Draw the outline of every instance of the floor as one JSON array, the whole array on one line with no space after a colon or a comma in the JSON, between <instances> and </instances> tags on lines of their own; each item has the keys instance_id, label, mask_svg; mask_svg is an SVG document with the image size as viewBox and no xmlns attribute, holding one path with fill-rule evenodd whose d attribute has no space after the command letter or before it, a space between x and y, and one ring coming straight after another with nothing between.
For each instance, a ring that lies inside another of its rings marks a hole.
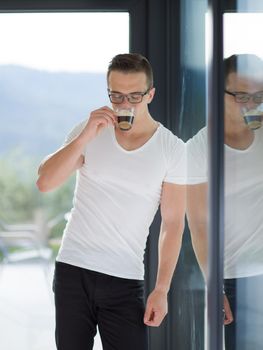
<instances>
[{"instance_id":1,"label":"floor","mask_svg":"<svg viewBox=\"0 0 263 350\"><path fill-rule=\"evenodd\" d=\"M53 264L46 263L42 261L32 261L25 262L0 264L0 327L1 331L0 342L0 350L55 350L54 333L54 311L53 294L51 288L53 273ZM94 350L102 350L99 334L95 339Z\"/></svg>"}]
</instances>

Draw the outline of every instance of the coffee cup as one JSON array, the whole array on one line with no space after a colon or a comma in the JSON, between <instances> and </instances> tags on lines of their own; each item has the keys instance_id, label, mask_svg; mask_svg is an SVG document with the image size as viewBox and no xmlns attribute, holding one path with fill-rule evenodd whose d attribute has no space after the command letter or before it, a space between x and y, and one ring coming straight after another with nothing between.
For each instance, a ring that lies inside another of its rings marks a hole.
<instances>
[{"instance_id":1,"label":"coffee cup","mask_svg":"<svg viewBox=\"0 0 263 350\"><path fill-rule=\"evenodd\" d=\"M255 108L251 109L249 109L245 107L242 108L242 112L245 123L248 125L251 130L255 130L261 127L262 124L263 114L262 106L260 105Z\"/></svg>"},{"instance_id":2,"label":"coffee cup","mask_svg":"<svg viewBox=\"0 0 263 350\"><path fill-rule=\"evenodd\" d=\"M123 131L127 131L131 129L134 121L134 108L132 107L120 107L122 108L117 108L114 110L115 114L117 117L117 121L119 129Z\"/></svg>"}]
</instances>

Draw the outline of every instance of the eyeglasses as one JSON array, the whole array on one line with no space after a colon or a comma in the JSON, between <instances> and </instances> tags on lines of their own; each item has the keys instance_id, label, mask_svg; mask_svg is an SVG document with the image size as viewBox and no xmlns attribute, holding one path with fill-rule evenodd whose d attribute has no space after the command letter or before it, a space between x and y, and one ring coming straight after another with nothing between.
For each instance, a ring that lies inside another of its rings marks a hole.
<instances>
[{"instance_id":1,"label":"eyeglasses","mask_svg":"<svg viewBox=\"0 0 263 350\"><path fill-rule=\"evenodd\" d=\"M239 103L246 103L252 98L254 103L258 104L263 102L263 91L259 91L253 94L251 94L243 92L231 92L227 90L225 90L225 93L230 94L228 95L234 96L236 102Z\"/></svg>"},{"instance_id":2,"label":"eyeglasses","mask_svg":"<svg viewBox=\"0 0 263 350\"><path fill-rule=\"evenodd\" d=\"M110 99L111 102L115 104L119 104L123 103L125 96L131 104L134 104L142 102L143 97L148 93L150 89L148 89L144 92L136 92L128 94L124 94L116 92L110 92L109 88L108 91L108 95Z\"/></svg>"}]
</instances>

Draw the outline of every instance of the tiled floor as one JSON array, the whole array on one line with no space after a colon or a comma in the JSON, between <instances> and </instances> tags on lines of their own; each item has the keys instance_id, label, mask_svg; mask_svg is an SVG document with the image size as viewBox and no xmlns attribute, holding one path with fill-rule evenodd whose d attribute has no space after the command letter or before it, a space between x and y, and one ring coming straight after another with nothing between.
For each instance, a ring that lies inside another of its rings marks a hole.
<instances>
[{"instance_id":1,"label":"tiled floor","mask_svg":"<svg viewBox=\"0 0 263 350\"><path fill-rule=\"evenodd\" d=\"M51 288L53 273L53 265L35 261L30 263L0 264L0 350L55 350L54 335L54 313L53 294ZM98 335L95 339L94 350L103 350Z\"/></svg>"}]
</instances>

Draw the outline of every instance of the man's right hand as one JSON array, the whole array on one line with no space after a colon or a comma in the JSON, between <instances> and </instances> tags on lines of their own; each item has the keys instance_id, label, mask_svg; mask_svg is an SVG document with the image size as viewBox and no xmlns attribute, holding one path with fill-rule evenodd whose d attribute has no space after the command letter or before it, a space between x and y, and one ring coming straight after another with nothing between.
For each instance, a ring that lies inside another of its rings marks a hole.
<instances>
[{"instance_id":1,"label":"man's right hand","mask_svg":"<svg viewBox=\"0 0 263 350\"><path fill-rule=\"evenodd\" d=\"M97 136L102 129L109 125L115 125L116 121L116 117L113 110L106 106L92 112L88 121L84 128L76 138L43 161L40 166L38 171L39 177L37 181L37 186L41 192L47 192L59 186L67 180L70 175L84 164L84 157L83 152L85 145Z\"/></svg>"},{"instance_id":2,"label":"man's right hand","mask_svg":"<svg viewBox=\"0 0 263 350\"><path fill-rule=\"evenodd\" d=\"M224 293L224 298L223 302L224 306L224 310L225 316L224 321L224 325L227 325L233 322L233 316L228 299L226 295Z\"/></svg>"},{"instance_id":3,"label":"man's right hand","mask_svg":"<svg viewBox=\"0 0 263 350\"><path fill-rule=\"evenodd\" d=\"M106 106L105 106L91 112L88 122L83 130L79 136L80 138L84 137L87 141L91 141L93 139L99 134L101 130L109 125L115 125L117 121L113 110Z\"/></svg>"}]
</instances>

